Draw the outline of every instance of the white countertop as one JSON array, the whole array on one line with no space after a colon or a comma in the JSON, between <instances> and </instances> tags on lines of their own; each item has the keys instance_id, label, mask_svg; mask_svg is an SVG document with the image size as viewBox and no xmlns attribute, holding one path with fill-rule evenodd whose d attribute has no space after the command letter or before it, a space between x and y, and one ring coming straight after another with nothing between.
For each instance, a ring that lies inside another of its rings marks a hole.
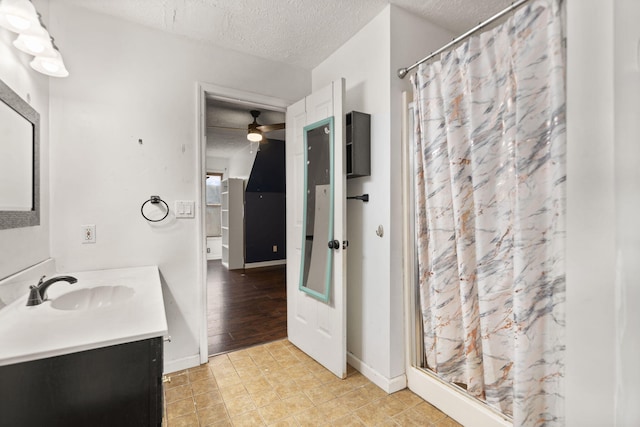
<instances>
[{"instance_id":1,"label":"white countertop","mask_svg":"<svg viewBox=\"0 0 640 427\"><path fill-rule=\"evenodd\" d=\"M155 266L143 267L92 271L72 273L60 273L47 278L62 276L73 276L79 280L73 285L63 281L54 283L48 288L46 301L39 305L26 307L28 294L0 310L0 366L50 357L167 335L168 331L158 268ZM55 299L78 289L113 285L127 286L134 290L133 296L125 301L115 305L83 310L61 310L53 308L51 304Z\"/></svg>"}]
</instances>

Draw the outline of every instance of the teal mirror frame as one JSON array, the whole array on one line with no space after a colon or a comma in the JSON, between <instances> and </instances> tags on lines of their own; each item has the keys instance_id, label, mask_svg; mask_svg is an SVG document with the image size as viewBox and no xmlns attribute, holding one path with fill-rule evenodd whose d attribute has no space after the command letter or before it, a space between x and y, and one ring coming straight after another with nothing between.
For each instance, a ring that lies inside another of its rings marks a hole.
<instances>
[{"instance_id":1,"label":"teal mirror frame","mask_svg":"<svg viewBox=\"0 0 640 427\"><path fill-rule=\"evenodd\" d=\"M334 215L334 117L332 116L327 118L305 126L303 130L304 142L304 183L302 231L301 260L299 290L306 293L323 302L328 303L330 298L332 277L333 257L333 251L328 247L328 242L333 241ZM328 231L326 236L319 236L313 248L307 246L308 188L309 178L308 174L309 156L309 132L325 126L329 127L328 143L329 145L329 186L330 190L329 199L329 212ZM306 286L305 278L309 272L305 271L307 252L309 249L313 257L313 250L317 251L325 250L327 259L325 268L324 287L322 291L316 290Z\"/></svg>"}]
</instances>

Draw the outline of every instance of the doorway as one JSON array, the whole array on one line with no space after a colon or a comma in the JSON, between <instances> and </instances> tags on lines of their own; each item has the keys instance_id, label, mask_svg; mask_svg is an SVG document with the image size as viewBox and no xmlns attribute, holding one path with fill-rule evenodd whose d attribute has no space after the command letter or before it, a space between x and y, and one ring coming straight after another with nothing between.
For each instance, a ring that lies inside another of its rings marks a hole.
<instances>
[{"instance_id":1,"label":"doorway","mask_svg":"<svg viewBox=\"0 0 640 427\"><path fill-rule=\"evenodd\" d=\"M282 217L282 233L284 233L284 176L281 190L272 178L278 174L270 173L257 176L251 172L255 164L272 161L281 147L283 157L281 170L284 174L284 130L264 127L264 142L248 141L247 132L250 124L270 125L284 122L285 101L201 83L198 87L199 105L200 164L203 178L208 176L212 184L219 176L219 203L207 201L207 180L203 179L200 190L203 210L202 233L203 244L202 267L203 330L200 336L200 358L203 363L210 356L279 339L286 338L286 268L285 235L278 242L272 233L280 227L269 219ZM211 246L216 236L206 236L219 223L220 233L217 243L221 248ZM282 214L278 213L277 204L282 199ZM265 182L264 175L272 179Z\"/></svg>"},{"instance_id":2,"label":"doorway","mask_svg":"<svg viewBox=\"0 0 640 427\"><path fill-rule=\"evenodd\" d=\"M208 352L210 356L286 338L287 334L286 277L286 265L247 269L231 270L223 266L221 260L209 260L207 274L208 300Z\"/></svg>"}]
</instances>

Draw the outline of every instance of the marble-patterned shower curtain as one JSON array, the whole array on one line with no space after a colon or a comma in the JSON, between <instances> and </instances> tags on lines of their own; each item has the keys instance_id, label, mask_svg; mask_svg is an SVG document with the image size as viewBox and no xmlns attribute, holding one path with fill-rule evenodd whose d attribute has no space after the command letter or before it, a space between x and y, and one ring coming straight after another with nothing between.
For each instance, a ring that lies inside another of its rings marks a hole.
<instances>
[{"instance_id":1,"label":"marble-patterned shower curtain","mask_svg":"<svg viewBox=\"0 0 640 427\"><path fill-rule=\"evenodd\" d=\"M472 38L429 65L422 64L413 80L416 105L416 228L418 236L419 280L427 367L447 381L463 384L470 393L513 418L515 426L558 426L563 424L563 378L565 278L564 274L565 160L565 62L561 6L557 0L533 0L496 28Z\"/></svg>"}]
</instances>

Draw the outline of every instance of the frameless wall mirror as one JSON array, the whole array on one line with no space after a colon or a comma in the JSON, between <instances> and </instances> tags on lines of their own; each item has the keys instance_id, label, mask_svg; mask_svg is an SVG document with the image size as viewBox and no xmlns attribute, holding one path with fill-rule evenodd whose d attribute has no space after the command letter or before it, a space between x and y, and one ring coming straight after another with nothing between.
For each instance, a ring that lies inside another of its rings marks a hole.
<instances>
[{"instance_id":1,"label":"frameless wall mirror","mask_svg":"<svg viewBox=\"0 0 640 427\"><path fill-rule=\"evenodd\" d=\"M17 228L40 225L39 197L39 114L25 101L0 79L0 229Z\"/></svg>"},{"instance_id":2,"label":"frameless wall mirror","mask_svg":"<svg viewBox=\"0 0 640 427\"><path fill-rule=\"evenodd\" d=\"M334 187L334 121L333 116L304 127L305 177L303 202L304 206L302 223L303 233L300 282L299 289L324 302L328 302L330 297L334 243L333 237Z\"/></svg>"}]
</instances>

